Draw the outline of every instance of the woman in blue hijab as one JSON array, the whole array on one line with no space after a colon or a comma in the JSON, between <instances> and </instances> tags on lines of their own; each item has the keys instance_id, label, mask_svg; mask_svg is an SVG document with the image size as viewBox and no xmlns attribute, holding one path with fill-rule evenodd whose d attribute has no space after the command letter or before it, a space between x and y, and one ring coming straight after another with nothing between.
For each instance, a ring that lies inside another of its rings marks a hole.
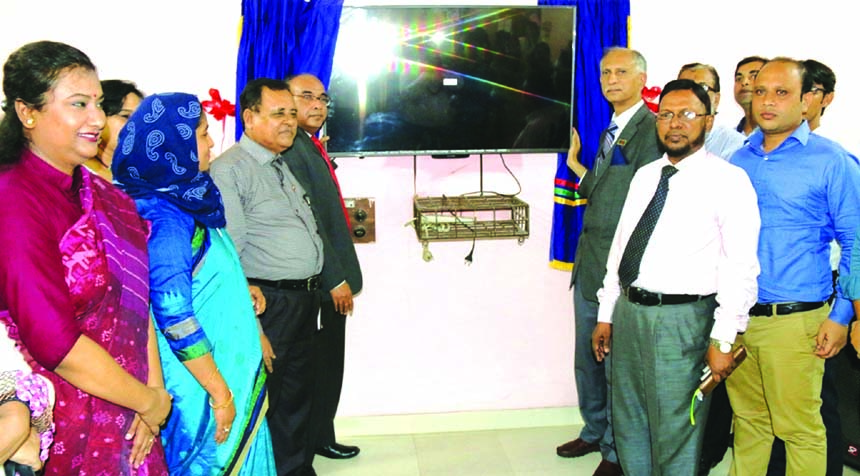
<instances>
[{"instance_id":1,"label":"woman in blue hijab","mask_svg":"<svg viewBox=\"0 0 860 476\"><path fill-rule=\"evenodd\" d=\"M121 131L112 166L114 182L134 199L139 212L152 226L149 241L151 309L160 332L158 338L165 384L174 399L174 408L162 434L169 471L173 475L275 475L270 435L264 417L266 409L265 374L262 363L261 338L254 311L262 312L262 294L255 293L254 304L233 243L226 232L224 210L219 191L207 173L212 142L208 134L208 122L197 97L182 93L150 95L142 102Z\"/></svg>"}]
</instances>

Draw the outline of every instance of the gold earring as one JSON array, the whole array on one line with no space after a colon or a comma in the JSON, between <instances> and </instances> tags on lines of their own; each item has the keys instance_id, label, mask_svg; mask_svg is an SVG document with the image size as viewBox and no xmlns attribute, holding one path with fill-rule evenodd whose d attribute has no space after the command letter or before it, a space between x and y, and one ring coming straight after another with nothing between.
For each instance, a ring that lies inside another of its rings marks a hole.
<instances>
[{"instance_id":1,"label":"gold earring","mask_svg":"<svg viewBox=\"0 0 860 476\"><path fill-rule=\"evenodd\" d=\"M28 118L25 123L29 126L32 126L34 122L33 118Z\"/></svg>"}]
</instances>

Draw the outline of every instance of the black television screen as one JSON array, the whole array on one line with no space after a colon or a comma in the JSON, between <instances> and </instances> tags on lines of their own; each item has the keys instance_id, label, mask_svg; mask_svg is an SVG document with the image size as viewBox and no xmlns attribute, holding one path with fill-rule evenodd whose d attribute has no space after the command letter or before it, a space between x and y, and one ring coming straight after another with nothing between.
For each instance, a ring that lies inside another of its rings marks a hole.
<instances>
[{"instance_id":1,"label":"black television screen","mask_svg":"<svg viewBox=\"0 0 860 476\"><path fill-rule=\"evenodd\" d=\"M344 7L336 47L329 93L333 100L326 131L329 136L328 153L333 156L414 155L451 155L477 153L503 153L559 152L568 150L571 121L571 98L574 16L574 7L541 6L529 7Z\"/></svg>"}]
</instances>

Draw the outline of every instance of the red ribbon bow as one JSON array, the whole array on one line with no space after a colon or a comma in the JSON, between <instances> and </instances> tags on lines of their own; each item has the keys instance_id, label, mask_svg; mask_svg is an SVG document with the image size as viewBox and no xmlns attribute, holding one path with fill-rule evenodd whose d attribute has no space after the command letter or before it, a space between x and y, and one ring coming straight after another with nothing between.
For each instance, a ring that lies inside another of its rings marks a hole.
<instances>
[{"instance_id":1,"label":"red ribbon bow","mask_svg":"<svg viewBox=\"0 0 860 476\"><path fill-rule=\"evenodd\" d=\"M217 121L224 121L227 116L235 117L235 106L229 101L221 98L219 90L215 88L210 88L209 92L211 100L202 101L201 104L205 111L213 116Z\"/></svg>"}]
</instances>

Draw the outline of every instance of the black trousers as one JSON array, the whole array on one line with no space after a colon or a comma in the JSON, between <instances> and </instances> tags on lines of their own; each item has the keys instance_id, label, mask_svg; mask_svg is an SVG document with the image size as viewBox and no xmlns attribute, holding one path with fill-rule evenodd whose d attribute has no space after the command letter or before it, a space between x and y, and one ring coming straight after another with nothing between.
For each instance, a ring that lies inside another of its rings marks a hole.
<instances>
[{"instance_id":1,"label":"black trousers","mask_svg":"<svg viewBox=\"0 0 860 476\"><path fill-rule=\"evenodd\" d=\"M700 457L699 475L707 475L712 467L721 462L731 443L732 437L731 429L733 413L728 397L725 383L721 382L713 391L711 395L711 404L706 422L702 453Z\"/></svg>"},{"instance_id":2,"label":"black trousers","mask_svg":"<svg viewBox=\"0 0 860 476\"><path fill-rule=\"evenodd\" d=\"M312 467L313 454L308 452L310 441L309 425L312 408L314 377L312 355L313 343L320 303L317 292L285 290L269 287L250 280L254 284L259 285L267 301L266 312L259 317L264 331L271 343L276 357L273 362L274 371L268 377L269 408L267 418L271 434L278 476L292 476L304 474Z\"/></svg>"},{"instance_id":3,"label":"black trousers","mask_svg":"<svg viewBox=\"0 0 860 476\"><path fill-rule=\"evenodd\" d=\"M311 450L336 443L334 425L334 419L336 415L342 389L344 370L344 353L346 316L336 311L332 300L323 299L321 306L321 316L322 328L318 330L314 338L313 353L315 381L313 406L311 418Z\"/></svg>"}]
</instances>

